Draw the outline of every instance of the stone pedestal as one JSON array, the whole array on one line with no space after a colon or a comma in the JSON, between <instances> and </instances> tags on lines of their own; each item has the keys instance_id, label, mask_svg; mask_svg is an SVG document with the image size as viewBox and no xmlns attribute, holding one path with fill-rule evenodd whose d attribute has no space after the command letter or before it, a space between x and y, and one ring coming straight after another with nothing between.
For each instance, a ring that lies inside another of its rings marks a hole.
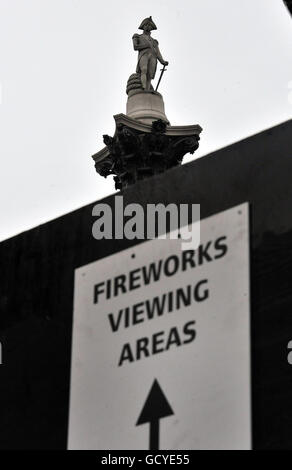
<instances>
[{"instance_id":1,"label":"stone pedestal","mask_svg":"<svg viewBox=\"0 0 292 470\"><path fill-rule=\"evenodd\" d=\"M116 130L113 137L107 135L103 136L106 147L93 156L96 170L103 178L113 174L116 189L123 189L137 181L165 171L181 164L185 154L195 152L199 145L200 134L202 130L199 125L181 126L169 126L165 117L162 96L157 93L147 94L143 91L143 96L138 93L131 96L128 103L128 111L139 115L139 104L141 102L140 117L133 118L132 116L121 114L114 116L116 124ZM163 119L154 118L154 112L163 114ZM151 108L150 104L156 104L156 108ZM149 104L149 108L145 108L145 103ZM148 109L148 116L144 110Z\"/></svg>"},{"instance_id":2,"label":"stone pedestal","mask_svg":"<svg viewBox=\"0 0 292 470\"><path fill-rule=\"evenodd\" d=\"M169 122L165 114L164 103L162 96L160 93L154 91L134 90L129 93L127 104L127 116L140 122L151 125L153 121L160 119L165 122L169 125Z\"/></svg>"}]
</instances>

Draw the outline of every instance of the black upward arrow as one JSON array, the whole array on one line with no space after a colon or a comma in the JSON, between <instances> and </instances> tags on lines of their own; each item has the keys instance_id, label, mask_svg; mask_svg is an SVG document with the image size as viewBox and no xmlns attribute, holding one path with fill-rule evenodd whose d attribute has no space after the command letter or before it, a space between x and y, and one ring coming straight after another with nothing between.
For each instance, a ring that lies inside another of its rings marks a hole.
<instances>
[{"instance_id":1,"label":"black upward arrow","mask_svg":"<svg viewBox=\"0 0 292 470\"><path fill-rule=\"evenodd\" d=\"M150 422L150 439L149 450L159 450L159 420L162 418L173 415L174 413L169 404L157 380L155 379L152 386L142 410L142 411L137 421L136 426Z\"/></svg>"}]
</instances>

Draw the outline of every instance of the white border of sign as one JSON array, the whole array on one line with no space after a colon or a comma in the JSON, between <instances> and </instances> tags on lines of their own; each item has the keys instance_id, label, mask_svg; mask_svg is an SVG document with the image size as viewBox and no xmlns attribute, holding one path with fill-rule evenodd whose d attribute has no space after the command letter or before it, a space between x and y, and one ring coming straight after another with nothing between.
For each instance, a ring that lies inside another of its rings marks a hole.
<instances>
[{"instance_id":1,"label":"white border of sign","mask_svg":"<svg viewBox=\"0 0 292 470\"><path fill-rule=\"evenodd\" d=\"M155 441L156 426L151 426L152 410L146 398L151 389L157 401L162 397L158 432L159 448L179 450L192 449L251 449L250 313L249 282L249 219L248 202L207 218L201 221L201 248L195 251L194 270L189 262L183 270L180 240L151 240L79 268L75 272L74 317L72 354L70 411L68 445L69 449L133 449L149 449L149 442ZM135 272L133 289L115 296L106 281L127 273L125 285L129 286L129 272ZM142 282L142 268L163 259L160 279L145 286ZM169 299L178 298L177 290L191 284L192 304L170 309ZM149 318L145 299L159 298L164 292L166 313ZM144 356L137 345L141 338L149 338ZM176 256L180 263L174 275L169 275L170 266L175 267ZM127 343L133 356L123 352ZM168 271L163 271L169 258Z\"/></svg>"}]
</instances>

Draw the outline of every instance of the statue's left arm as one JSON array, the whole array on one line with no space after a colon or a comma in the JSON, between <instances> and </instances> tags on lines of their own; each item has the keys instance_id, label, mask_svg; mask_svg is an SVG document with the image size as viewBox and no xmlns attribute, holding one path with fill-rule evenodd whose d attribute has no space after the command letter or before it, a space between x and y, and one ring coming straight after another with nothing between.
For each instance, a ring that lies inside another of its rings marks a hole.
<instances>
[{"instance_id":1,"label":"statue's left arm","mask_svg":"<svg viewBox=\"0 0 292 470\"><path fill-rule=\"evenodd\" d=\"M168 64L168 62L164 60L161 54L159 47L158 41L156 41L156 48L157 58L161 64L167 66Z\"/></svg>"}]
</instances>

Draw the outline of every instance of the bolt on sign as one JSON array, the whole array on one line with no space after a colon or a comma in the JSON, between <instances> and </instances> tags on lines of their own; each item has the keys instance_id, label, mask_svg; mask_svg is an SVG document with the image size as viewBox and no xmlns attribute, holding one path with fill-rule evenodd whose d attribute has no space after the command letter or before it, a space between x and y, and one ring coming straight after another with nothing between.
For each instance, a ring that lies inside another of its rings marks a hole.
<instances>
[{"instance_id":1,"label":"bolt on sign","mask_svg":"<svg viewBox=\"0 0 292 470\"><path fill-rule=\"evenodd\" d=\"M72 355L70 411L68 447L72 449L151 449L249 449L251 445L249 286L249 241L248 204L246 203L201 221L201 241L197 250L182 251L180 239L152 240L79 268L75 272L74 313Z\"/></svg>"}]
</instances>

